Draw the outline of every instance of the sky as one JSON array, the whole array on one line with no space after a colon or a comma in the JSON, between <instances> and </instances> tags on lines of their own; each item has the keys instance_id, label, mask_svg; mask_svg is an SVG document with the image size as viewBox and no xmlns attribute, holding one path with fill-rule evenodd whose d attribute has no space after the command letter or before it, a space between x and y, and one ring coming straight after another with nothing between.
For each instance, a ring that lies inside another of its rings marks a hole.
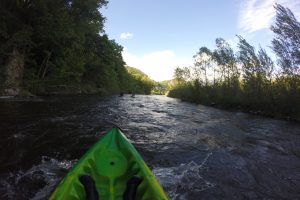
<instances>
[{"instance_id":1,"label":"sky","mask_svg":"<svg viewBox=\"0 0 300 200\"><path fill-rule=\"evenodd\" d=\"M272 55L270 47L273 34L269 28L274 21L275 13L273 6L276 2L291 9L299 21L300 17L300 0L185 0L110 0L106 8L101 8L102 14L106 17L105 30L111 40L112 38L118 43L123 46L123 58L127 65L140 69L156 81L169 80L173 78L174 69L179 66L189 66L193 65L193 57L198 51L200 47L206 46L212 50L215 49L215 39L221 37L228 41L236 51L237 40L236 35L242 35L249 43L257 48L260 46L264 48Z\"/></svg>"}]
</instances>

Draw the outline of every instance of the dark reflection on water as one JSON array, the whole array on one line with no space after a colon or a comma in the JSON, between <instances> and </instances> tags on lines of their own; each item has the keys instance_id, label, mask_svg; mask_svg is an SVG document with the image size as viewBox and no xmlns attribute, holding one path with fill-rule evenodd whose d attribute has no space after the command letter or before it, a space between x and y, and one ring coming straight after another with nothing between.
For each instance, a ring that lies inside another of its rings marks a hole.
<instances>
[{"instance_id":1,"label":"dark reflection on water","mask_svg":"<svg viewBox=\"0 0 300 200\"><path fill-rule=\"evenodd\" d=\"M289 122L259 117L237 112L228 112L208 107L181 102L177 100L161 96L141 96L137 95L135 99L129 96L102 98L94 96L82 97L58 97L29 99L0 99L0 199L46 199L57 183L67 172L77 159L111 127L113 123L118 124L133 143L157 176L167 191L171 199L300 199L300 126Z\"/></svg>"}]
</instances>

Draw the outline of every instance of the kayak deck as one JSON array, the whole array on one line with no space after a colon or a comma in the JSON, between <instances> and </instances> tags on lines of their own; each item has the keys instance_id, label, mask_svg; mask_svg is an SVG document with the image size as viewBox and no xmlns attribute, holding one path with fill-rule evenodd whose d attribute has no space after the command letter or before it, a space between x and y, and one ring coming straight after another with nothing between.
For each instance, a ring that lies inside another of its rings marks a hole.
<instances>
[{"instance_id":1,"label":"kayak deck","mask_svg":"<svg viewBox=\"0 0 300 200\"><path fill-rule=\"evenodd\" d=\"M86 192L84 187L78 178L84 175L88 175L94 180L96 189L100 200L105 199L109 200L122 199L124 198L124 194L128 183L133 177L140 177L142 180L136 189L135 199L152 200L163 200L168 199L164 191L154 175L148 167L134 147L125 136L118 128L113 128L96 143L77 163L61 182L56 189L50 198L51 200L56 199L86 199Z\"/></svg>"}]
</instances>

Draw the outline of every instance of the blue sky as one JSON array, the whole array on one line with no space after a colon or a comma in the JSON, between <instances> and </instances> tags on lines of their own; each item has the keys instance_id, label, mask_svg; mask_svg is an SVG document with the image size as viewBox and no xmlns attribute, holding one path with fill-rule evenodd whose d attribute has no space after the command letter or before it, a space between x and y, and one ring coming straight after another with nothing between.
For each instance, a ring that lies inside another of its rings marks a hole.
<instances>
[{"instance_id":1,"label":"blue sky","mask_svg":"<svg viewBox=\"0 0 300 200\"><path fill-rule=\"evenodd\" d=\"M236 49L236 34L242 35L253 45L257 47L260 45L271 52L268 47L273 36L269 28L274 19L275 13L273 6L275 2L279 3L291 9L299 20L300 14L300 0L186 0L188 1L170 0L109 0L108 7L100 10L106 18L105 30L111 39L115 39L118 43L124 47L123 56L125 62L129 65L140 69L149 75L153 79L158 81L171 79L175 66L188 66L193 64L193 57L201 46L205 46L211 49L215 49L215 38L220 37L226 39Z\"/></svg>"}]
</instances>

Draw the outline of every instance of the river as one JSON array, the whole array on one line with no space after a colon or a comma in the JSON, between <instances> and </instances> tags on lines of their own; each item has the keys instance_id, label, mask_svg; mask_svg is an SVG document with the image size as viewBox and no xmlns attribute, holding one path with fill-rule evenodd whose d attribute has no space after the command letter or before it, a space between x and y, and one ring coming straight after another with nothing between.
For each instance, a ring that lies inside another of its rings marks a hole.
<instances>
[{"instance_id":1,"label":"river","mask_svg":"<svg viewBox=\"0 0 300 200\"><path fill-rule=\"evenodd\" d=\"M162 96L150 96L136 95L136 99L125 95L121 97L116 96L110 97L85 96L81 97L51 97L24 99L20 98L0 99L0 199L47 199L58 182L87 149L115 124L120 126L156 175L167 192L170 199L272 199L300 199L300 125L292 122L256 116L239 112L231 112L209 107L193 104Z\"/></svg>"}]
</instances>

